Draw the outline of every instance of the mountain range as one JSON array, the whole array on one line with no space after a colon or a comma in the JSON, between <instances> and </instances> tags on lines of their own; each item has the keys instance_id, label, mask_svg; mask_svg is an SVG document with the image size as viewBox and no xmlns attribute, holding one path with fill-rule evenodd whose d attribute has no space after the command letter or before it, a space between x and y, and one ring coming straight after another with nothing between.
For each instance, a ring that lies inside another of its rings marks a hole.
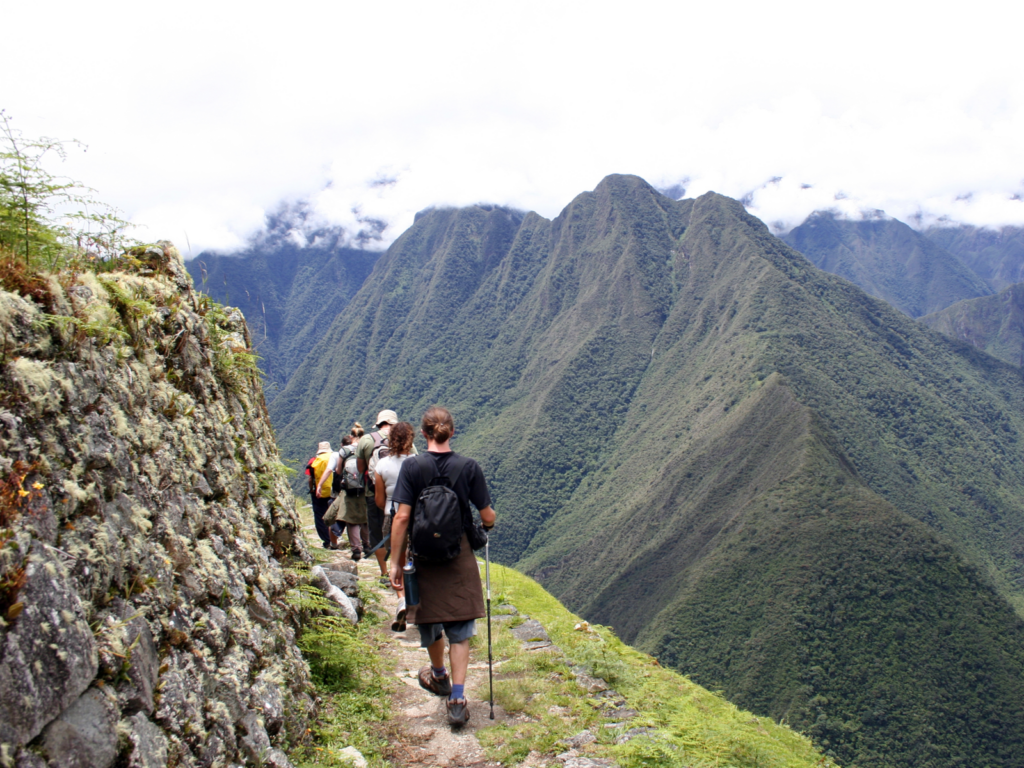
<instances>
[{"instance_id":1,"label":"mountain range","mask_svg":"<svg viewBox=\"0 0 1024 768\"><path fill-rule=\"evenodd\" d=\"M634 176L612 176L571 202L555 220L493 206L428 210L374 263L372 273L331 319L322 314L311 346L270 406L283 454L298 458L387 406L412 422L434 401L451 407L456 419L455 448L479 459L487 474L500 521L490 546L494 557L535 576L568 606L747 708L791 723L846 766L1016 765L1024 746L1024 509L1024 386L1018 369L929 329L842 278L823 272L749 216L738 202L713 194L674 202ZM950 292L929 287L913 300L927 303Z\"/></svg>"},{"instance_id":2,"label":"mountain range","mask_svg":"<svg viewBox=\"0 0 1024 768\"><path fill-rule=\"evenodd\" d=\"M205 252L185 263L196 285L219 302L239 307L246 317L264 376L264 389L268 402L272 402L302 361L314 348L322 335L366 279L380 253L375 251L348 246L345 232L336 228L322 227L299 234L287 216L280 214L268 217L266 232L242 251L226 255Z\"/></svg>"},{"instance_id":3,"label":"mountain range","mask_svg":"<svg viewBox=\"0 0 1024 768\"><path fill-rule=\"evenodd\" d=\"M991 296L962 301L944 309L920 318L922 323L948 336L962 340L1004 361L1024 368L1024 283L1016 283Z\"/></svg>"},{"instance_id":4,"label":"mountain range","mask_svg":"<svg viewBox=\"0 0 1024 768\"><path fill-rule=\"evenodd\" d=\"M958 226L932 226L922 233L938 245L957 257L976 274L986 281L994 291L1000 291L1016 283L1024 282L1024 227L1006 226L996 229L962 225Z\"/></svg>"},{"instance_id":5,"label":"mountain range","mask_svg":"<svg viewBox=\"0 0 1024 768\"><path fill-rule=\"evenodd\" d=\"M815 212L803 223L784 235L782 239L799 251L820 268L850 280L870 294L882 299L911 317L918 317L944 308L958 301L990 294L992 290L987 282L955 256L932 239L897 220L881 215L860 220L841 219L829 211Z\"/></svg>"}]
</instances>

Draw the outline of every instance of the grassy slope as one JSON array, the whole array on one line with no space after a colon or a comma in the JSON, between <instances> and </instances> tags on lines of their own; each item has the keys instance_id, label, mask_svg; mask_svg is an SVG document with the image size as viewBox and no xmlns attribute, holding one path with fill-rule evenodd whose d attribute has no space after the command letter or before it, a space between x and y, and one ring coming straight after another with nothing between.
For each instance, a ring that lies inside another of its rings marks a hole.
<instances>
[{"instance_id":1,"label":"grassy slope","mask_svg":"<svg viewBox=\"0 0 1024 768\"><path fill-rule=\"evenodd\" d=\"M986 282L936 243L897 220L850 221L836 218L828 212L817 212L782 238L820 268L846 278L873 296L883 299L910 316L915 317L939 310L961 300L987 295L991 292Z\"/></svg>"},{"instance_id":2,"label":"grassy slope","mask_svg":"<svg viewBox=\"0 0 1024 768\"><path fill-rule=\"evenodd\" d=\"M1018 283L1005 288L996 295L961 301L943 310L920 318L922 323L950 337L969 343L1003 361L1018 366L1024 365L1024 284Z\"/></svg>"},{"instance_id":3,"label":"grassy slope","mask_svg":"<svg viewBox=\"0 0 1024 768\"><path fill-rule=\"evenodd\" d=\"M571 663L584 665L607 680L639 715L629 725L656 728L655 738L640 738L615 747L618 731L603 729L560 659L544 652L525 651L507 631L508 625L495 624L495 658L504 659L496 674L495 697L508 711L525 713L528 717L480 733L481 739L489 748L490 755L506 763L523 760L531 749L551 754L562 750L556 740L570 736L587 726L599 735L595 754L611 757L620 765L752 766L824 766L829 764L806 739L786 727L745 712L679 674L659 665L654 659L623 644L609 629L592 625L589 632L576 630L581 621L534 581L513 570L492 564L492 586L495 606L507 602L544 625L553 641ZM569 711L569 722L549 711L553 705ZM477 653L486 654L481 627Z\"/></svg>"},{"instance_id":4,"label":"grassy slope","mask_svg":"<svg viewBox=\"0 0 1024 768\"><path fill-rule=\"evenodd\" d=\"M216 300L239 307L244 313L261 360L260 366L267 380L267 398L271 401L365 280L380 253L348 248L302 248L287 245L264 249L257 248L237 255L221 256L205 253L186 263L197 287L211 294Z\"/></svg>"},{"instance_id":5,"label":"grassy slope","mask_svg":"<svg viewBox=\"0 0 1024 768\"><path fill-rule=\"evenodd\" d=\"M932 530L949 537L985 575L928 581L914 600L933 601L951 615L970 616L979 593L992 600L995 629L972 639L970 624L953 624L954 648L971 647L970 662L992 684L986 706L1008 712L1018 709L1020 639L1005 629L1016 619L984 581L991 577L1008 600L1021 598L1022 515L1024 387L1016 370L931 332L841 279L821 272L779 241L733 201L712 194L675 204L633 177L609 177L593 192L579 196L555 221L482 208L427 213L392 248L332 331L327 349L306 362L272 407L285 450L300 450L386 405L413 419L429 402L442 401L456 413L456 448L482 459L503 523L492 553L535 574L570 606L614 625L624 637L669 653L677 627L666 619L688 588L725 573L732 531L790 482L807 493L791 496L779 519L789 519L840 478L856 491L836 514L867 516L857 547L871 553L872 531L910 530L914 551L942 549ZM764 602L763 587L741 580L731 585L730 601L711 605L726 633L701 639L700 650L674 662L765 712L811 718L813 696L800 698L807 668L852 668L870 684L884 674L864 659L885 656L881 632L836 636L832 644L804 643L808 654L796 661L784 652L800 640L787 611L762 614L756 630L777 664L757 672L720 662L749 637L728 616ZM835 753L870 763L880 753L895 766L921 759L920 744L996 762L1001 745L990 743L982 711L958 700L941 706L945 682L933 676L922 683L923 717L906 722L902 739L891 745L884 723L864 714L857 684L839 679L823 723L851 723L849 731L819 730ZM819 528L782 526L787 545L807 557L816 585L838 554L818 543ZM907 648L895 689L916 685L915 670L944 655L939 638L931 636ZM895 560L881 588L897 593L929 575L912 559ZM822 592L810 584L791 603L816 616L827 612ZM865 554L849 572L849 584L869 583L872 562ZM878 618L886 632L895 632L904 614L891 610ZM975 741L961 739L964 727L979 734ZM1005 743L1020 742L1012 728ZM826 456L813 466L806 455Z\"/></svg>"},{"instance_id":6,"label":"grassy slope","mask_svg":"<svg viewBox=\"0 0 1024 768\"><path fill-rule=\"evenodd\" d=\"M509 630L522 620L494 621L492 631L496 703L515 719L477 734L491 758L507 765L520 763L532 750L551 756L567 749L558 742L590 727L599 740L586 751L593 756L608 756L625 768L656 765L700 767L725 764L742 768L824 768L830 765L805 737L769 719L752 715L621 642L608 628L593 625L587 633L575 629L581 621L535 581L514 570L491 563L493 615L507 613L507 604L542 623L561 652L527 651ZM301 768L333 768L350 764L339 756L342 749L352 744L375 766L390 765L385 756L400 750L390 718L394 714L387 705L394 683L389 673L392 637L373 610L368 611L331 667L312 662L320 709L312 726L313 742L290 755ZM611 683L637 714L628 727L656 728L656 734L619 745L613 744L623 730L601 728L607 721L582 693L568 670L569 663L585 665ZM312 509L301 498L296 501L315 561L329 560L312 531ZM474 660L486 659L486 624L481 620L473 645ZM364 600L375 602L377 589L368 587L361 592Z\"/></svg>"},{"instance_id":7,"label":"grassy slope","mask_svg":"<svg viewBox=\"0 0 1024 768\"><path fill-rule=\"evenodd\" d=\"M1024 228L1009 226L996 230L987 229L966 225L956 227L935 226L925 230L923 234L937 244L955 255L966 265L989 284L993 290L1000 291L1016 283L1024 281Z\"/></svg>"}]
</instances>

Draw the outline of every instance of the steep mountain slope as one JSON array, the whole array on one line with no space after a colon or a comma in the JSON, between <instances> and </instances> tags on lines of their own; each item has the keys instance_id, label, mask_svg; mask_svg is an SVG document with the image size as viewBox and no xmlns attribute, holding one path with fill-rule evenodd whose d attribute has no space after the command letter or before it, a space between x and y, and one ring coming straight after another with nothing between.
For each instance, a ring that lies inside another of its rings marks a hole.
<instances>
[{"instance_id":1,"label":"steep mountain slope","mask_svg":"<svg viewBox=\"0 0 1024 768\"><path fill-rule=\"evenodd\" d=\"M1024 366L1024 283L1017 283L1006 288L995 295L962 301L943 310L920 318L922 323L950 337L964 341L1012 365Z\"/></svg>"},{"instance_id":2,"label":"steep mountain slope","mask_svg":"<svg viewBox=\"0 0 1024 768\"><path fill-rule=\"evenodd\" d=\"M893 219L853 221L836 218L831 212L821 211L813 214L802 224L783 236L784 240L822 269L848 279L870 294L886 301L913 318L944 308L957 301L992 293L987 284L951 254L905 224Z\"/></svg>"},{"instance_id":3,"label":"steep mountain slope","mask_svg":"<svg viewBox=\"0 0 1024 768\"><path fill-rule=\"evenodd\" d=\"M302 248L288 238L276 238L268 242L261 242L238 254L220 255L204 252L186 264L197 288L206 291L217 301L237 305L248 319L255 346L261 358L260 366L266 377L265 385L268 401L272 400L365 280L380 253L339 246L331 237Z\"/></svg>"},{"instance_id":4,"label":"steep mountain slope","mask_svg":"<svg viewBox=\"0 0 1024 768\"><path fill-rule=\"evenodd\" d=\"M956 227L931 227L922 234L951 253L989 284L994 291L1000 291L1015 283L1024 282L1024 228L1009 226L995 230L964 225Z\"/></svg>"},{"instance_id":5,"label":"steep mountain slope","mask_svg":"<svg viewBox=\"0 0 1024 768\"><path fill-rule=\"evenodd\" d=\"M947 765L960 759L1003 766L1024 741L1019 719L1024 670L1018 619L1007 601L1021 599L1024 390L1018 371L928 330L847 282L816 269L730 200L713 194L674 203L635 177L614 176L574 200L556 220L494 208L430 211L394 244L312 357L303 364L271 408L285 454L301 455L342 426L388 405L412 420L432 401L447 404L456 415L456 448L483 460L501 518L491 553L536 575L571 608L608 624L689 674L758 710L804 724L841 762L865 765ZM932 628L907 643L891 644L903 626ZM868 712L865 694L876 689L890 703ZM982 704L950 691L961 685L977 690ZM857 602L862 592L881 601L866 613ZM1006 713L1010 724L995 728L992 712Z\"/></svg>"},{"instance_id":6,"label":"steep mountain slope","mask_svg":"<svg viewBox=\"0 0 1024 768\"><path fill-rule=\"evenodd\" d=\"M974 570L921 524L911 520L866 488L811 410L798 404L778 373L772 375L690 450L673 452L645 493L618 510L598 509L584 501L550 523L538 538L552 540L530 560L550 564L536 569L548 584L591 620L613 624L622 636L705 686L719 687L736 703L786 722L811 736L844 764L938 766L984 759L1011 766L1022 746L1020 730L1006 724L1024 713L1024 702L1017 689L1024 669L1019 617Z\"/></svg>"}]
</instances>

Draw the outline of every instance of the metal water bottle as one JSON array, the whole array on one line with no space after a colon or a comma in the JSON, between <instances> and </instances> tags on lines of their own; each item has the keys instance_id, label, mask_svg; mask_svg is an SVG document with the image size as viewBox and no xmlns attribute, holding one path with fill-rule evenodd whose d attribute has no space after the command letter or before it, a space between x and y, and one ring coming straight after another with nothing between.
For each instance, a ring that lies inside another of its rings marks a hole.
<instances>
[{"instance_id":1,"label":"metal water bottle","mask_svg":"<svg viewBox=\"0 0 1024 768\"><path fill-rule=\"evenodd\" d=\"M412 558L409 556L403 569L404 589L405 602L408 607L417 606L420 601L419 591L415 565Z\"/></svg>"}]
</instances>

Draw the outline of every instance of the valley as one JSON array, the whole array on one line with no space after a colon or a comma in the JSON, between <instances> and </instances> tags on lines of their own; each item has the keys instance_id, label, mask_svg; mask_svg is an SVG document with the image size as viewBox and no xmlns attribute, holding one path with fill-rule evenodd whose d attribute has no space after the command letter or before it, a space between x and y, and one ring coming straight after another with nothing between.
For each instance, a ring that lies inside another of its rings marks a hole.
<instances>
[{"instance_id":1,"label":"valley","mask_svg":"<svg viewBox=\"0 0 1024 768\"><path fill-rule=\"evenodd\" d=\"M1024 668L1019 616L1024 600L1024 447L1024 389L1018 369L935 332L841 278L819 270L731 200L712 194L673 202L636 177L612 176L571 202L555 220L493 206L428 210L374 263L372 275L352 294L269 406L283 455L295 459L387 406L413 422L430 403L442 402L456 415L456 449L478 458L486 469L501 521L491 551L502 562L535 576L571 609L614 628L620 636L754 711L796 724L845 765L941 765L981 759L1008 766L1024 738L1018 728ZM956 266L978 294L991 289ZM953 297L956 293L930 288L923 295Z\"/></svg>"}]
</instances>

